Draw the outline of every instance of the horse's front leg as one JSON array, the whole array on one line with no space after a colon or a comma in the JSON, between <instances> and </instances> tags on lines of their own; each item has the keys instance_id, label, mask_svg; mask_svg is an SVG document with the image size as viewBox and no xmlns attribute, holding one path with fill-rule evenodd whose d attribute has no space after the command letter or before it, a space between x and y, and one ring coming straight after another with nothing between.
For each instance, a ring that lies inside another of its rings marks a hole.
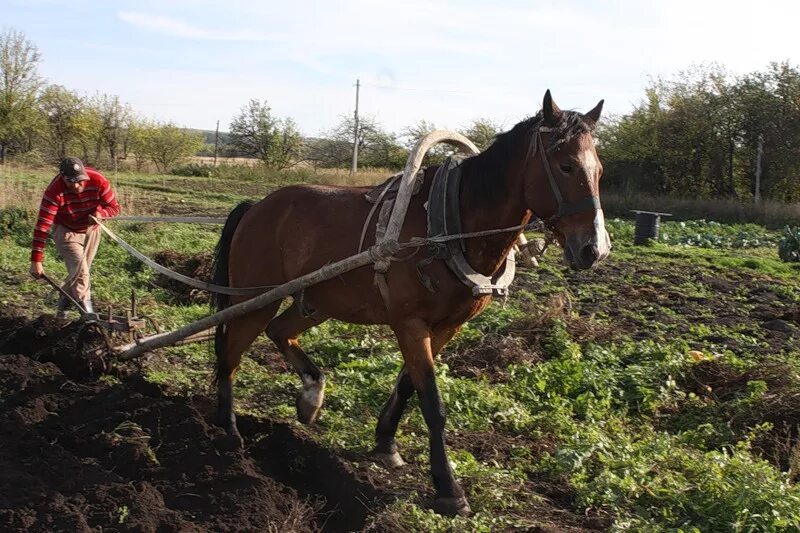
<instances>
[{"instance_id":1,"label":"horse's front leg","mask_svg":"<svg viewBox=\"0 0 800 533\"><path fill-rule=\"evenodd\" d=\"M398 376L391 394L381 411L376 428L376 445L372 452L373 459L386 466L394 468L400 467L405 464L397 448L395 438L399 422L405 410L408 400L414 392L414 387L406 367L404 365ZM431 333L431 349L432 357L436 357L439 352L458 330L459 326L449 328L441 328Z\"/></svg>"},{"instance_id":2,"label":"horse's front leg","mask_svg":"<svg viewBox=\"0 0 800 533\"><path fill-rule=\"evenodd\" d=\"M405 464L397 449L395 437L399 422L404 412L408 400L414 392L414 386L404 365L399 374L392 392L389 398L383 407L376 428L376 445L372 452L372 456L379 462L389 467L397 468Z\"/></svg>"},{"instance_id":3,"label":"horse's front leg","mask_svg":"<svg viewBox=\"0 0 800 533\"><path fill-rule=\"evenodd\" d=\"M404 321L393 328L398 339L410 380L419 397L422 411L429 433L431 472L436 493L434 505L434 511L444 515L468 515L471 511L461 487L455 479L447 457L444 436L444 430L446 418L445 411L435 379L430 329L422 320L413 319Z\"/></svg>"}]
</instances>

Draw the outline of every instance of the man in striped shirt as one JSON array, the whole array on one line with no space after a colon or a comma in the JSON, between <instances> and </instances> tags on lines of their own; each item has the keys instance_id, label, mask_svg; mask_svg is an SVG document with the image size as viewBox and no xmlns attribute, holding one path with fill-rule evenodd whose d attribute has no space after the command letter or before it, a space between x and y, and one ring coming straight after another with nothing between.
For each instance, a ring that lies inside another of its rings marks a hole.
<instances>
[{"instance_id":1,"label":"man in striped shirt","mask_svg":"<svg viewBox=\"0 0 800 533\"><path fill-rule=\"evenodd\" d=\"M100 241L101 232L90 216L100 219L111 218L119 214L120 207L107 179L94 169L86 168L78 158L68 157L60 163L60 171L44 192L34 233L32 249L30 274L37 279L43 275L42 263L47 236L52 226L52 235L58 254L64 259L69 275L63 287L89 312L94 312L91 297L89 271ZM63 296L58 302L58 315L63 318L69 304Z\"/></svg>"}]
</instances>

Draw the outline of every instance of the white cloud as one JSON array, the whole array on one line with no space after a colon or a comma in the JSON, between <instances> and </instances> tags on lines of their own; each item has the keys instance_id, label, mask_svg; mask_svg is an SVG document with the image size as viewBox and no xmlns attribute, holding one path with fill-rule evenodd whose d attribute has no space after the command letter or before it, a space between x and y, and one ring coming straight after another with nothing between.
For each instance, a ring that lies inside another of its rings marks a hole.
<instances>
[{"instance_id":1,"label":"white cloud","mask_svg":"<svg viewBox=\"0 0 800 533\"><path fill-rule=\"evenodd\" d=\"M247 29L240 29L231 31L207 29L194 26L178 19L147 13L125 11L117 13L119 19L141 29L152 31L165 35L183 38L207 40L254 42L274 41L274 39L261 32Z\"/></svg>"}]
</instances>

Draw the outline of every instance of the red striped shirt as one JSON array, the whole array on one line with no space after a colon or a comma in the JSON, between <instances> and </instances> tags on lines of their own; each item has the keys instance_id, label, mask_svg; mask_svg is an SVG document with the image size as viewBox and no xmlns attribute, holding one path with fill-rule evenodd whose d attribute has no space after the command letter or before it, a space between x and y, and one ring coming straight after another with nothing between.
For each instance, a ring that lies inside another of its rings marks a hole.
<instances>
[{"instance_id":1,"label":"red striped shirt","mask_svg":"<svg viewBox=\"0 0 800 533\"><path fill-rule=\"evenodd\" d=\"M102 174L93 169L86 167L86 173L90 179L86 181L84 189L79 193L72 192L67 187L61 174L57 175L48 186L43 195L38 218L34 231L31 260L37 262L42 262L47 236L53 223L63 225L72 231L85 232L94 223L89 217L97 212L104 218L111 218L119 214L120 207L108 181Z\"/></svg>"}]
</instances>

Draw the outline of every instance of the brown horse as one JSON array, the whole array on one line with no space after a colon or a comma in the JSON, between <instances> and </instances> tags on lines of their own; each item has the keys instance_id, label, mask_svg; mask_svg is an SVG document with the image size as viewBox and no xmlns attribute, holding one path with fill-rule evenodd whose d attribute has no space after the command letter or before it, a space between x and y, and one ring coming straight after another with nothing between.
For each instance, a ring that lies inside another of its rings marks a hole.
<instances>
[{"instance_id":1,"label":"brown horse","mask_svg":"<svg viewBox=\"0 0 800 533\"><path fill-rule=\"evenodd\" d=\"M232 382L243 353L263 330L298 372L304 387L297 399L298 419L311 424L319 413L324 397L324 375L299 346L299 334L331 318L358 324L388 324L395 333L405 364L377 421L375 456L391 466L403 465L394 440L397 427L409 397L416 391L429 432L431 471L436 492L435 511L445 514L466 514L471 511L447 459L444 440L445 410L435 381L434 358L463 325L490 305L491 295L473 295L442 259L421 264L417 259L394 262L386 274L389 308L373 282L374 269L364 266L308 288L276 318L280 301L217 328L216 338L218 401L218 423L238 437L233 406ZM497 137L489 149L464 161L459 196L462 230L468 232L510 227L528 222L534 214L546 222L563 247L565 260L575 269L591 268L609 254L610 244L599 202L599 182L602 172L591 133L600 116L603 101L586 114L558 109L547 91L541 112ZM367 189L314 185L294 185L277 190L259 202L240 204L228 217L217 250L214 283L245 287L281 284L357 253L362 228L371 206L363 199ZM520 230L465 241L465 257L474 270L490 277L503 266ZM435 169L427 169L422 192L412 197L399 240L427 236L426 201ZM219 309L249 298L217 296ZM369 228L365 244L375 243L375 228ZM430 283L421 284L419 268Z\"/></svg>"}]
</instances>

